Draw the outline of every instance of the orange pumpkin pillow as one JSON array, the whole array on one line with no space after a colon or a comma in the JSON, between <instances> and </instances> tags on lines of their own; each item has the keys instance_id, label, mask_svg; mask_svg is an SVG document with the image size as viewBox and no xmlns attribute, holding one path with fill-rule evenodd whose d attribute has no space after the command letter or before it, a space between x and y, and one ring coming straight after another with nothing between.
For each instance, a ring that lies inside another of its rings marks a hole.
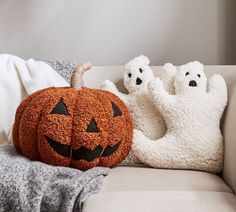
<instances>
[{"instance_id":1,"label":"orange pumpkin pillow","mask_svg":"<svg viewBox=\"0 0 236 212\"><path fill-rule=\"evenodd\" d=\"M33 160L40 160L51 165L68 166L85 170L98 165L101 166L111 167L123 161L128 154L130 150L132 142L132 134L133 128L130 114L124 102L115 95L107 91L85 88L81 87L83 72L91 68L89 64L84 64L75 69L72 75L72 87L64 87L58 88L52 87L38 91L27 97L20 105L17 110L13 130L13 142L17 151L21 154Z\"/></svg>"}]
</instances>

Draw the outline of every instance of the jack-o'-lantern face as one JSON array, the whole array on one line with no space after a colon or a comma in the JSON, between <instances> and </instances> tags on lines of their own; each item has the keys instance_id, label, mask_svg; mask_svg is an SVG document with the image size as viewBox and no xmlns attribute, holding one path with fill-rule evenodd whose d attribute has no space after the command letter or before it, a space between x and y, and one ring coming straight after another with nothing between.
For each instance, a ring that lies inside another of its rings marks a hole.
<instances>
[{"instance_id":1,"label":"jack-o'-lantern face","mask_svg":"<svg viewBox=\"0 0 236 212\"><path fill-rule=\"evenodd\" d=\"M79 90L71 88L49 88L36 93L28 97L19 107L17 111L13 132L13 140L17 150L31 159L38 160L54 165L69 166L81 169L87 169L98 165L111 167L121 162L127 155L131 147L132 137L132 122L126 106L119 98L109 92L100 90L83 88Z\"/></svg>"}]
</instances>

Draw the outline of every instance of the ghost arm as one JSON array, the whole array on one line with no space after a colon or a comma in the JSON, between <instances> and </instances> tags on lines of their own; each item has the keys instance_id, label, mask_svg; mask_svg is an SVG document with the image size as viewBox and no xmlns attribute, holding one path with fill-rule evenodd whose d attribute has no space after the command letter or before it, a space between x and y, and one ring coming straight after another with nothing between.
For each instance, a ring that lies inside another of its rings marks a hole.
<instances>
[{"instance_id":1,"label":"ghost arm","mask_svg":"<svg viewBox=\"0 0 236 212\"><path fill-rule=\"evenodd\" d=\"M154 104L157 106L161 113L162 112L168 112L168 110L174 106L174 102L175 96L168 93L165 89L162 81L158 78L155 79L149 82L148 87L149 91L151 94L154 100Z\"/></svg>"},{"instance_id":2,"label":"ghost arm","mask_svg":"<svg viewBox=\"0 0 236 212\"><path fill-rule=\"evenodd\" d=\"M215 105L219 105L220 108L224 109L225 105L226 107L227 99L227 88L226 83L224 79L221 75L215 74L214 74L209 81L209 95L211 96L213 100Z\"/></svg>"},{"instance_id":3,"label":"ghost arm","mask_svg":"<svg viewBox=\"0 0 236 212\"><path fill-rule=\"evenodd\" d=\"M102 83L101 88L101 89L106 90L111 92L117 96L121 99L127 104L128 102L128 95L120 92L117 88L115 84L111 81L110 80L106 80Z\"/></svg>"},{"instance_id":4,"label":"ghost arm","mask_svg":"<svg viewBox=\"0 0 236 212\"><path fill-rule=\"evenodd\" d=\"M174 65L170 63L165 63L163 67L164 71L162 73L162 79L164 86L164 87L170 94L174 94L175 92L174 84L174 80L176 75L177 70L175 66Z\"/></svg>"}]
</instances>

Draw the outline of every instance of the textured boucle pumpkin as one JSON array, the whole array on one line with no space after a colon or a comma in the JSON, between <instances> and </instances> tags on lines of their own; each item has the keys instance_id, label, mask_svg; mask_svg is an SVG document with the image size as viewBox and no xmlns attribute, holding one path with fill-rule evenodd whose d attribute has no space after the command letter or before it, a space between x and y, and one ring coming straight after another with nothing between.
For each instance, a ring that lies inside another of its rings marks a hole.
<instances>
[{"instance_id":1,"label":"textured boucle pumpkin","mask_svg":"<svg viewBox=\"0 0 236 212\"><path fill-rule=\"evenodd\" d=\"M57 88L53 87L38 91L27 97L20 105L17 110L13 130L13 140L16 150L21 154L33 160L40 160L49 164L61 166L69 166L81 169L87 169L98 165L109 167L113 166L124 160L130 150L132 141L132 132L133 128L130 116L128 110L123 101L113 94L102 90L85 88L81 87L82 83L82 74L91 67L87 63L78 67L72 75L72 88L68 87Z\"/></svg>"}]
</instances>

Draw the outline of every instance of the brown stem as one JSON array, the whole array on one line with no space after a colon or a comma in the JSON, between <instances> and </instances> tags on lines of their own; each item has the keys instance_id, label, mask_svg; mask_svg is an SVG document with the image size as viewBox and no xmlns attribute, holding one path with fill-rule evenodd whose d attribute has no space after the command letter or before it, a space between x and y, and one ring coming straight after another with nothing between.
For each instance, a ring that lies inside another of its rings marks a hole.
<instances>
[{"instance_id":1,"label":"brown stem","mask_svg":"<svg viewBox=\"0 0 236 212\"><path fill-rule=\"evenodd\" d=\"M76 67L74 69L71 76L71 87L76 89L80 89L84 84L83 80L83 76L84 72L90 69L91 68L91 64L89 63L86 63L79 65Z\"/></svg>"}]
</instances>

